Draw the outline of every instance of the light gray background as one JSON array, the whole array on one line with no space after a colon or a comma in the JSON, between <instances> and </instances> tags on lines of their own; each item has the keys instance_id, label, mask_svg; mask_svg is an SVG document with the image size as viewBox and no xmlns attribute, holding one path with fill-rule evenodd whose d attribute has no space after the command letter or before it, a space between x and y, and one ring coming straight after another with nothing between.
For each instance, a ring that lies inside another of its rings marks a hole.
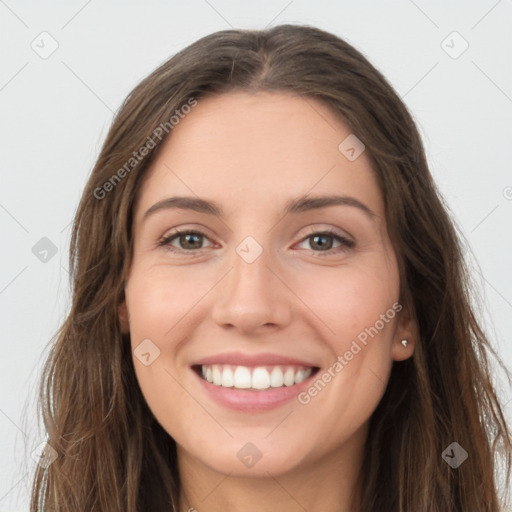
<instances>
[{"instance_id":1,"label":"light gray background","mask_svg":"<svg viewBox=\"0 0 512 512\"><path fill-rule=\"evenodd\" d=\"M221 0L118 2L103 0L48 2L0 0L0 128L1 168L0 211L2 262L0 269L1 344L0 429L0 512L28 510L28 494L33 463L29 454L44 439L35 424L36 385L48 341L63 320L68 302L67 254L71 222L79 197L116 109L132 88L146 75L170 55L204 35L227 28L261 28L286 22L311 24L340 35L363 52L391 82L414 115L424 139L431 169L437 182L465 234L476 259L473 272L481 291L486 330L507 366L512 366L512 274L510 270L512 246L512 146L511 142L512 106L512 4L510 0L440 2L413 0L379 2L275 0L250 3ZM38 259L31 248L43 237L48 237L59 251L45 263ZM504 403L512 399L512 391L497 380ZM53 38L58 44L58 49L44 60L39 54L50 51ZM464 44L455 31L470 45L458 58ZM505 409L511 418L512 400Z\"/></svg>"}]
</instances>

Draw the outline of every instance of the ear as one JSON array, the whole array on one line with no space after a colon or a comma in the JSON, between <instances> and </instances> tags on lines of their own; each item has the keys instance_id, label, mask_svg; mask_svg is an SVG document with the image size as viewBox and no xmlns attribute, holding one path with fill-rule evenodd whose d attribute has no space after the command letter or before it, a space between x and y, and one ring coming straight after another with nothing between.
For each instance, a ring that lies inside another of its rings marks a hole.
<instances>
[{"instance_id":1,"label":"ear","mask_svg":"<svg viewBox=\"0 0 512 512\"><path fill-rule=\"evenodd\" d=\"M403 361L413 356L415 345L418 339L418 329L415 321L410 314L409 308L405 307L397 313L398 320L395 335L392 348L392 356L394 361ZM403 339L407 341L406 347L402 343Z\"/></svg>"},{"instance_id":2,"label":"ear","mask_svg":"<svg viewBox=\"0 0 512 512\"><path fill-rule=\"evenodd\" d=\"M122 334L129 334L130 330L129 329L129 313L126 304L126 299L124 299L118 307L118 313L121 330Z\"/></svg>"}]
</instances>

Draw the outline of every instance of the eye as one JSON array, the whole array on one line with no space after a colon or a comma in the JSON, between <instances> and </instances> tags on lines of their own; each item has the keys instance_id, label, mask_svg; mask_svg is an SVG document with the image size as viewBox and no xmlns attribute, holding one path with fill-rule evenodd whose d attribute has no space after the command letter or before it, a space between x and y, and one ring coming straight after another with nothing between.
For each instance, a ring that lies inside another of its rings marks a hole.
<instances>
[{"instance_id":1,"label":"eye","mask_svg":"<svg viewBox=\"0 0 512 512\"><path fill-rule=\"evenodd\" d=\"M314 252L319 252L318 256L322 257L346 251L355 246L355 243L344 236L332 230L326 230L312 233L302 240L301 244L310 240L310 246ZM338 246L333 248L333 239L339 242ZM315 249L319 247L319 251Z\"/></svg>"},{"instance_id":2,"label":"eye","mask_svg":"<svg viewBox=\"0 0 512 512\"><path fill-rule=\"evenodd\" d=\"M337 253L346 251L355 246L353 241L340 234L330 229L322 231L314 232L309 235L300 242L302 244L307 241L310 241L310 248L320 256L328 256ZM196 252L201 249L206 248L203 245L204 240L210 240L203 232L193 230L185 231L174 230L174 232L164 237L158 242L158 246L163 247L173 252ZM338 246L334 246L335 241L338 241ZM177 243L178 247L174 244Z\"/></svg>"},{"instance_id":3,"label":"eye","mask_svg":"<svg viewBox=\"0 0 512 512\"><path fill-rule=\"evenodd\" d=\"M205 239L208 239L205 234L198 231L182 231L176 230L171 234L164 237L158 242L158 246L164 246L168 249L174 252L189 252L194 250L203 249L202 244ZM179 247L173 245L174 240L178 243Z\"/></svg>"}]
</instances>

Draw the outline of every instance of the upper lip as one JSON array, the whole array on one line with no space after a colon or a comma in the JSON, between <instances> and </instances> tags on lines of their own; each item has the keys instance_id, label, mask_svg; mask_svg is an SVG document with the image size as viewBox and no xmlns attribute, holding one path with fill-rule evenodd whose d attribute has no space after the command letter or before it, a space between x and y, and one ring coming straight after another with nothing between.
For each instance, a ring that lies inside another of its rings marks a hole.
<instances>
[{"instance_id":1,"label":"upper lip","mask_svg":"<svg viewBox=\"0 0 512 512\"><path fill-rule=\"evenodd\" d=\"M246 354L239 352L226 352L203 358L195 362L192 366L201 365L226 364L236 366L246 366L250 367L255 366L270 366L285 365L307 367L317 367L310 362L278 354L272 353Z\"/></svg>"}]
</instances>

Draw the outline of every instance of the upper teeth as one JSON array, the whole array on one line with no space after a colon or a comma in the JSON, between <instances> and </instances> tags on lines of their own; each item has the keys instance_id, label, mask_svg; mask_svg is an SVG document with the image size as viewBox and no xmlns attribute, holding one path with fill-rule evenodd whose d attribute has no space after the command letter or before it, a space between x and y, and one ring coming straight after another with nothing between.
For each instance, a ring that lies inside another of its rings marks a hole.
<instances>
[{"instance_id":1,"label":"upper teeth","mask_svg":"<svg viewBox=\"0 0 512 512\"><path fill-rule=\"evenodd\" d=\"M292 386L301 382L308 378L312 372L312 368L287 366L285 367L276 366L268 367L253 367L222 365L202 365L201 370L203 378L214 385L225 387L234 387L240 389L251 389L263 390L272 387Z\"/></svg>"}]
</instances>

